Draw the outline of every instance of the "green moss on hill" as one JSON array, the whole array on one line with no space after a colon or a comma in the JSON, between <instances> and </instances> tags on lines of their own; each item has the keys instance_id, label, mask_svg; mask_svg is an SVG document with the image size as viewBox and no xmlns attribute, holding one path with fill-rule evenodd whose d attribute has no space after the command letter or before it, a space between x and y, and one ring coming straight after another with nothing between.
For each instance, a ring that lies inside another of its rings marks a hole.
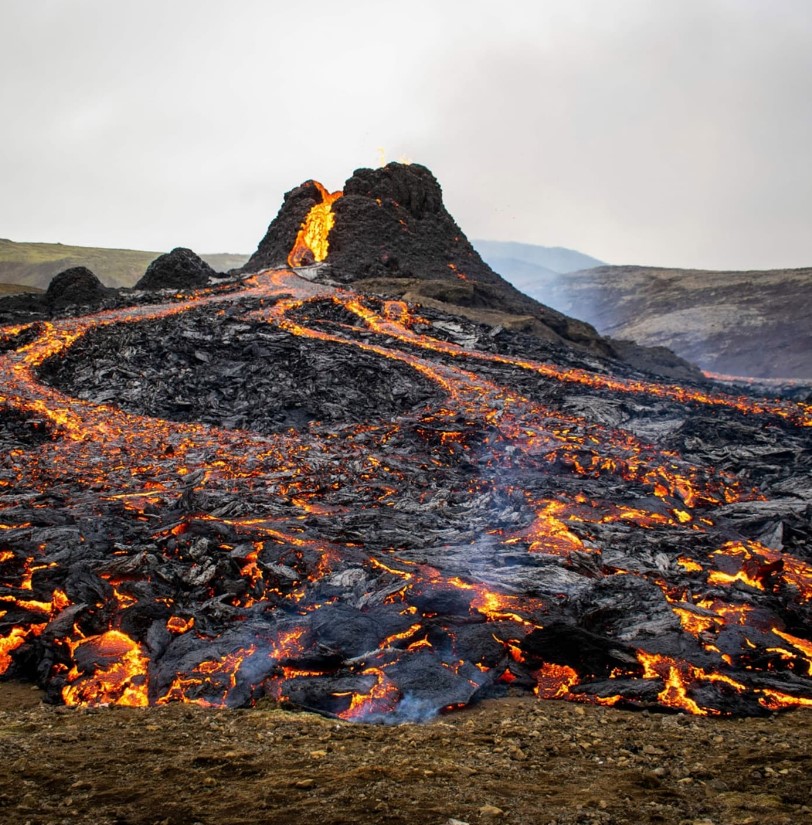
<instances>
[{"instance_id":1,"label":"green moss on hill","mask_svg":"<svg viewBox=\"0 0 812 825\"><path fill-rule=\"evenodd\" d=\"M84 266L93 271L105 285L113 287L130 287L142 276L147 267L161 252L71 246L55 243L19 243L0 238L0 282L10 284L45 289L56 274L71 267ZM201 256L219 273L242 265L249 256L221 253Z\"/></svg>"},{"instance_id":2,"label":"green moss on hill","mask_svg":"<svg viewBox=\"0 0 812 825\"><path fill-rule=\"evenodd\" d=\"M0 297L23 293L38 293L42 291L40 288L12 283L0 283Z\"/></svg>"}]
</instances>

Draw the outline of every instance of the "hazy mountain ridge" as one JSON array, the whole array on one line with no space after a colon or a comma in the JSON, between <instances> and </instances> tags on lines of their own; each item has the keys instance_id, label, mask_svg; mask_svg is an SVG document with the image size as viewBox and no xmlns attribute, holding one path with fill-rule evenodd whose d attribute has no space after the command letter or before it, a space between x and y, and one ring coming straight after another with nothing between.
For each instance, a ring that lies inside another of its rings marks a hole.
<instances>
[{"instance_id":1,"label":"hazy mountain ridge","mask_svg":"<svg viewBox=\"0 0 812 825\"><path fill-rule=\"evenodd\" d=\"M812 378L812 268L760 271L722 272L635 266L607 266L568 275L551 288L546 288L544 297L557 307L592 322L601 332L616 338L629 338L648 346L665 345L708 371L765 378Z\"/></svg>"},{"instance_id":2,"label":"hazy mountain ridge","mask_svg":"<svg viewBox=\"0 0 812 825\"><path fill-rule=\"evenodd\" d=\"M84 266L93 271L106 286L118 288L132 286L144 273L149 264L163 253L150 251L100 248L48 243L15 242L7 239L0 239L0 283L45 289L56 274L73 267ZM241 266L247 259L247 255L224 253L217 253L200 256L219 273Z\"/></svg>"},{"instance_id":3,"label":"hazy mountain ridge","mask_svg":"<svg viewBox=\"0 0 812 825\"><path fill-rule=\"evenodd\" d=\"M522 244L500 244L501 250L476 242L486 260L518 288L555 309L593 324L600 333L616 339L631 339L644 346L666 346L684 358L712 372L761 378L812 378L812 268L754 271L718 271L623 265L603 265L584 267L579 271L555 270L546 248ZM502 255L511 247L515 257Z\"/></svg>"},{"instance_id":4,"label":"hazy mountain ridge","mask_svg":"<svg viewBox=\"0 0 812 825\"><path fill-rule=\"evenodd\" d=\"M560 273L576 271L606 265L606 262L575 250L563 247L550 247L524 243L481 240L476 240L472 243L481 256L493 267L495 261L506 260L541 268L551 272Z\"/></svg>"}]
</instances>

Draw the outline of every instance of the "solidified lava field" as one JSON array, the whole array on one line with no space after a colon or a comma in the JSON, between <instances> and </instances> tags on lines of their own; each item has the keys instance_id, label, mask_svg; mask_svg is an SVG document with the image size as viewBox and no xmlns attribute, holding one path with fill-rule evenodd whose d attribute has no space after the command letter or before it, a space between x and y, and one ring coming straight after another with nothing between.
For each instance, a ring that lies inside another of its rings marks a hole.
<instances>
[{"instance_id":1,"label":"solidified lava field","mask_svg":"<svg viewBox=\"0 0 812 825\"><path fill-rule=\"evenodd\" d=\"M757 716L812 704L810 408L778 399L727 395L700 385L662 383L610 359L297 276L284 269L263 271L236 283L81 316L0 328L0 444L0 672L38 683L49 702L77 705L248 707L263 699L343 720L398 722L423 719L488 698L521 693L594 705L682 711L699 716Z\"/></svg>"}]
</instances>

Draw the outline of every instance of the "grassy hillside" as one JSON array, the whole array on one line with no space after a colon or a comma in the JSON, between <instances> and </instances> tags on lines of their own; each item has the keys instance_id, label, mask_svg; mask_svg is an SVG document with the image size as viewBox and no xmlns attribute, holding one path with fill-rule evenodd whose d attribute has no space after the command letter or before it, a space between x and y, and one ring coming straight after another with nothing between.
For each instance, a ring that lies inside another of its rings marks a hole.
<instances>
[{"instance_id":1,"label":"grassy hillside","mask_svg":"<svg viewBox=\"0 0 812 825\"><path fill-rule=\"evenodd\" d=\"M0 283L0 297L3 297L23 293L35 293L43 291L38 288L14 283Z\"/></svg>"},{"instance_id":2,"label":"grassy hillside","mask_svg":"<svg viewBox=\"0 0 812 825\"><path fill-rule=\"evenodd\" d=\"M105 285L115 287L128 287L133 285L143 274L150 262L159 256L161 252L69 246L56 243L18 243L0 238L0 282L44 289L54 276L65 269L76 266L85 266L92 270ZM221 272L241 265L248 259L247 255L219 253L201 256L216 270Z\"/></svg>"}]
</instances>

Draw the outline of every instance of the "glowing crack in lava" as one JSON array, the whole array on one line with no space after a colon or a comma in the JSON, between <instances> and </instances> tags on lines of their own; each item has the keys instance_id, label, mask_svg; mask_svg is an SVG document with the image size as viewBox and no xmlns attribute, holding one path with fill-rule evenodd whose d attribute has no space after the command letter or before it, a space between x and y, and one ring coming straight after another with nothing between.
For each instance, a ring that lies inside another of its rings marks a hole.
<instances>
[{"instance_id":1,"label":"glowing crack in lava","mask_svg":"<svg viewBox=\"0 0 812 825\"><path fill-rule=\"evenodd\" d=\"M333 203L341 197L343 192L339 190L330 194L320 182L313 181L322 199L320 203L315 204L309 211L298 233L293 247L288 256L288 264L293 267L305 266L309 264L323 262L327 257L329 249L328 237L335 221L335 216L332 210Z\"/></svg>"},{"instance_id":2,"label":"glowing crack in lava","mask_svg":"<svg viewBox=\"0 0 812 825\"><path fill-rule=\"evenodd\" d=\"M533 399L517 387L552 386L714 410L801 432L810 425L809 407L624 378L463 347L432 336L410 306L315 284L282 270L259 273L235 287L208 289L167 302L0 330L3 417L24 432L0 462L0 672L38 680L51 700L72 704L158 705L177 700L208 706L240 706L265 696L346 719L420 719L508 689L532 692L540 697L609 705L671 708L695 714L752 714L812 704L812 650L808 622L812 594L812 566L805 559L716 527L730 509L764 498L737 478L653 445L642 438ZM256 330L255 348L267 340L337 348L391 365L431 388L433 398L393 416L261 432L162 419L63 393L43 380L45 367L62 364L84 342L164 321L179 322L197 312L238 324L235 335ZM299 240L318 262L326 257L332 196L324 192L323 210L302 228ZM291 263L307 260L294 248Z\"/></svg>"}]
</instances>

